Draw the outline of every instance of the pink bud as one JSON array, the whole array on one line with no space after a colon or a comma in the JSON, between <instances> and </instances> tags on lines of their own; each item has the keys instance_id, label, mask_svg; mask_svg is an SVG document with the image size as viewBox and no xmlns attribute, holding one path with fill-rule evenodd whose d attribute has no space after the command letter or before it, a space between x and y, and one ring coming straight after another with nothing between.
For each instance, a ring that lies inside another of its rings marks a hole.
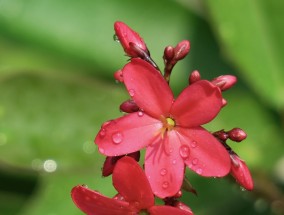
<instances>
[{"instance_id":1,"label":"pink bud","mask_svg":"<svg viewBox=\"0 0 284 215\"><path fill-rule=\"evenodd\" d=\"M114 73L114 77L117 81L122 82L123 82L123 75L122 70L119 70Z\"/></svg>"},{"instance_id":2,"label":"pink bud","mask_svg":"<svg viewBox=\"0 0 284 215\"><path fill-rule=\"evenodd\" d=\"M190 42L188 40L184 40L177 44L177 45L174 49L174 58L177 62L178 61L184 58L188 53L190 49Z\"/></svg>"},{"instance_id":3,"label":"pink bud","mask_svg":"<svg viewBox=\"0 0 284 215\"><path fill-rule=\"evenodd\" d=\"M116 23L115 21L114 27L115 33L123 48L126 54L130 56L131 57L139 57L139 53L138 55L135 49L134 51L131 45L130 47L130 43L132 43L139 47L146 52L148 52L146 45L143 40L139 35L138 33L129 28L125 23L118 21Z\"/></svg>"},{"instance_id":4,"label":"pink bud","mask_svg":"<svg viewBox=\"0 0 284 215\"><path fill-rule=\"evenodd\" d=\"M211 81L214 85L218 86L222 91L228 90L230 88L237 82L237 78L235 76L231 75L222 75L224 76L220 76L216 78Z\"/></svg>"},{"instance_id":5,"label":"pink bud","mask_svg":"<svg viewBox=\"0 0 284 215\"><path fill-rule=\"evenodd\" d=\"M139 108L136 103L132 100L128 100L124 102L120 105L120 109L122 112L131 113L139 111Z\"/></svg>"},{"instance_id":6,"label":"pink bud","mask_svg":"<svg viewBox=\"0 0 284 215\"><path fill-rule=\"evenodd\" d=\"M222 141L226 141L228 139L228 135L222 128L222 130L214 132L213 135L217 138Z\"/></svg>"},{"instance_id":7,"label":"pink bud","mask_svg":"<svg viewBox=\"0 0 284 215\"><path fill-rule=\"evenodd\" d=\"M230 157L232 162L231 169L231 174L241 186L247 190L252 190L254 186L252 178L249 170L245 162L239 158L236 154L231 154Z\"/></svg>"},{"instance_id":8,"label":"pink bud","mask_svg":"<svg viewBox=\"0 0 284 215\"><path fill-rule=\"evenodd\" d=\"M190 74L189 79L189 84L192 84L200 80L201 78L201 76L198 70L195 70Z\"/></svg>"},{"instance_id":9,"label":"pink bud","mask_svg":"<svg viewBox=\"0 0 284 215\"><path fill-rule=\"evenodd\" d=\"M240 142L244 140L245 138L246 140L247 135L242 129L238 128L233 128L233 129L227 132L229 136L229 140L230 139L236 142Z\"/></svg>"}]
</instances>

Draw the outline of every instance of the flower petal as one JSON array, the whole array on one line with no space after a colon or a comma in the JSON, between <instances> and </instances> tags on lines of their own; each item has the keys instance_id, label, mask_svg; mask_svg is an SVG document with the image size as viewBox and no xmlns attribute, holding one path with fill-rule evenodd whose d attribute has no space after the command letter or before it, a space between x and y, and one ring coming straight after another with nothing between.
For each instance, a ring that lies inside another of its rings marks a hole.
<instances>
[{"instance_id":1,"label":"flower petal","mask_svg":"<svg viewBox=\"0 0 284 215\"><path fill-rule=\"evenodd\" d=\"M108 156L117 156L126 154L138 151L146 146L151 143L152 139L157 132L162 127L162 123L158 120L148 116L142 112L138 112L136 113L132 113L117 119L111 121L105 125L104 124L95 139L95 142L98 146L101 153Z\"/></svg>"},{"instance_id":2,"label":"flower petal","mask_svg":"<svg viewBox=\"0 0 284 215\"><path fill-rule=\"evenodd\" d=\"M123 196L125 200L131 204L133 204L135 208L139 210L148 208L154 205L154 196L152 190L148 181L142 169L134 159L129 157L122 157L117 163L114 169L113 174L113 184L117 191Z\"/></svg>"},{"instance_id":3,"label":"flower petal","mask_svg":"<svg viewBox=\"0 0 284 215\"><path fill-rule=\"evenodd\" d=\"M184 163L179 154L178 148L175 147L177 136L174 132L167 132L164 138L158 139L156 143L152 145L147 147L146 151L145 162L145 172L151 185L153 191L156 196L163 198L173 196L180 190L182 183L184 175Z\"/></svg>"},{"instance_id":4,"label":"flower petal","mask_svg":"<svg viewBox=\"0 0 284 215\"><path fill-rule=\"evenodd\" d=\"M194 83L183 90L174 103L170 112L176 121L177 124L183 127L193 127L205 124L212 120L219 112L222 106L222 96L219 88L215 86L209 82L205 80L201 80Z\"/></svg>"},{"instance_id":5,"label":"flower petal","mask_svg":"<svg viewBox=\"0 0 284 215\"><path fill-rule=\"evenodd\" d=\"M229 155L224 146L210 133L201 127L197 127L190 129L182 128L180 127L176 129L179 134L180 141L182 145L187 145L189 148L189 155L187 159L185 156L185 164L192 170L198 174L204 176L210 177L212 176L217 177L221 177L228 174L231 167L231 163Z\"/></svg>"},{"instance_id":6,"label":"flower petal","mask_svg":"<svg viewBox=\"0 0 284 215\"><path fill-rule=\"evenodd\" d=\"M130 95L137 105L149 115L155 118L160 119L161 115L167 115L171 107L174 98L172 92L167 83L159 72L153 67L148 63L143 60L135 58L123 68L123 74L124 82L128 91Z\"/></svg>"},{"instance_id":7,"label":"flower petal","mask_svg":"<svg viewBox=\"0 0 284 215\"><path fill-rule=\"evenodd\" d=\"M135 208L129 206L129 203L127 202L117 200L106 197L95 191L89 189L83 186L78 185L72 189L71 194L73 200L76 206L85 213L89 215L124 215L132 212L132 213L136 211Z\"/></svg>"},{"instance_id":8,"label":"flower petal","mask_svg":"<svg viewBox=\"0 0 284 215\"><path fill-rule=\"evenodd\" d=\"M167 215L193 215L193 213L188 211L183 210L170 206L155 206L151 207L148 211L151 215L162 215L160 214Z\"/></svg>"},{"instance_id":9,"label":"flower petal","mask_svg":"<svg viewBox=\"0 0 284 215\"><path fill-rule=\"evenodd\" d=\"M233 154L233 155L230 156L232 161L231 174L241 186L247 190L252 190L254 186L253 180L251 176L250 172L245 162L238 157L238 156Z\"/></svg>"}]
</instances>

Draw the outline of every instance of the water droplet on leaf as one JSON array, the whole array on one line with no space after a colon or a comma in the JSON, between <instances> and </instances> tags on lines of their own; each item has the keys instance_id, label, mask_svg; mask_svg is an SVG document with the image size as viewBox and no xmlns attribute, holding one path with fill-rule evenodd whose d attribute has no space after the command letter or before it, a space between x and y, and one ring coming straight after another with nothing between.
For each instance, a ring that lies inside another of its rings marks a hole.
<instances>
[{"instance_id":1,"label":"water droplet on leaf","mask_svg":"<svg viewBox=\"0 0 284 215\"><path fill-rule=\"evenodd\" d=\"M180 148L179 153L180 151L180 155L183 159L187 159L189 157L190 151L189 147L186 145L182 145Z\"/></svg>"},{"instance_id":2,"label":"water droplet on leaf","mask_svg":"<svg viewBox=\"0 0 284 215\"><path fill-rule=\"evenodd\" d=\"M123 137L122 133L118 132L117 132L112 135L112 139L113 143L118 144L122 142L123 138Z\"/></svg>"}]
</instances>

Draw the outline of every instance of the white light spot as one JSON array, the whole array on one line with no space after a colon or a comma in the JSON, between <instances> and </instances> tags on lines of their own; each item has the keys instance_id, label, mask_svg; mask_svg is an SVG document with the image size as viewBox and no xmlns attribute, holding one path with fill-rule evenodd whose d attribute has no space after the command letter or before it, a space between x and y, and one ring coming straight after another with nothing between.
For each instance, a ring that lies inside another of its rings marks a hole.
<instances>
[{"instance_id":1,"label":"white light spot","mask_svg":"<svg viewBox=\"0 0 284 215\"><path fill-rule=\"evenodd\" d=\"M50 173L56 171L57 167L57 163L53 160L49 159L50 160L46 160L43 165L43 168L45 171Z\"/></svg>"}]
</instances>

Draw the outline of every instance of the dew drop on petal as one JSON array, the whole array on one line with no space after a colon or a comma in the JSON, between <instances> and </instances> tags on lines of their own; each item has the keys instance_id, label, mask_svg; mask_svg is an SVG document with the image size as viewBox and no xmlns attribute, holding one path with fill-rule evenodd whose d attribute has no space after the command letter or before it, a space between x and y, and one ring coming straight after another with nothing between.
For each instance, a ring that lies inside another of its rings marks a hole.
<instances>
[{"instance_id":1,"label":"dew drop on petal","mask_svg":"<svg viewBox=\"0 0 284 215\"><path fill-rule=\"evenodd\" d=\"M164 189L167 189L169 186L169 182L165 181L164 181L162 185L163 190Z\"/></svg>"},{"instance_id":2,"label":"dew drop on petal","mask_svg":"<svg viewBox=\"0 0 284 215\"><path fill-rule=\"evenodd\" d=\"M176 159L173 159L172 162L173 166L174 165L177 163Z\"/></svg>"},{"instance_id":3,"label":"dew drop on petal","mask_svg":"<svg viewBox=\"0 0 284 215\"><path fill-rule=\"evenodd\" d=\"M140 117L144 116L144 113L142 111L138 111L137 115Z\"/></svg>"},{"instance_id":4,"label":"dew drop on petal","mask_svg":"<svg viewBox=\"0 0 284 215\"><path fill-rule=\"evenodd\" d=\"M197 142L196 141L192 141L190 145L192 148L196 148L197 146Z\"/></svg>"},{"instance_id":5,"label":"dew drop on petal","mask_svg":"<svg viewBox=\"0 0 284 215\"><path fill-rule=\"evenodd\" d=\"M99 148L99 152L102 154L106 153L104 152L106 151L102 148Z\"/></svg>"},{"instance_id":6,"label":"dew drop on petal","mask_svg":"<svg viewBox=\"0 0 284 215\"><path fill-rule=\"evenodd\" d=\"M194 158L192 161L193 166L194 165L197 165L199 160L197 159L199 158Z\"/></svg>"},{"instance_id":7,"label":"dew drop on petal","mask_svg":"<svg viewBox=\"0 0 284 215\"><path fill-rule=\"evenodd\" d=\"M112 136L112 140L114 144L120 144L122 142L123 138L123 137L122 133L118 132L114 133Z\"/></svg>"},{"instance_id":8,"label":"dew drop on petal","mask_svg":"<svg viewBox=\"0 0 284 215\"><path fill-rule=\"evenodd\" d=\"M203 172L204 171L200 168L199 167L196 171L197 174L201 175Z\"/></svg>"},{"instance_id":9,"label":"dew drop on petal","mask_svg":"<svg viewBox=\"0 0 284 215\"><path fill-rule=\"evenodd\" d=\"M160 172L161 177L162 176L165 176L167 174L167 170L164 168L162 168Z\"/></svg>"},{"instance_id":10,"label":"dew drop on petal","mask_svg":"<svg viewBox=\"0 0 284 215\"><path fill-rule=\"evenodd\" d=\"M106 130L103 128L102 128L99 133L100 137L104 137L106 134Z\"/></svg>"},{"instance_id":11,"label":"dew drop on petal","mask_svg":"<svg viewBox=\"0 0 284 215\"><path fill-rule=\"evenodd\" d=\"M131 89L129 90L129 94L132 98L135 94L135 90Z\"/></svg>"},{"instance_id":12,"label":"dew drop on petal","mask_svg":"<svg viewBox=\"0 0 284 215\"><path fill-rule=\"evenodd\" d=\"M190 153L190 150L188 146L186 145L182 145L179 150L180 154L180 156L184 159L188 158Z\"/></svg>"}]
</instances>

